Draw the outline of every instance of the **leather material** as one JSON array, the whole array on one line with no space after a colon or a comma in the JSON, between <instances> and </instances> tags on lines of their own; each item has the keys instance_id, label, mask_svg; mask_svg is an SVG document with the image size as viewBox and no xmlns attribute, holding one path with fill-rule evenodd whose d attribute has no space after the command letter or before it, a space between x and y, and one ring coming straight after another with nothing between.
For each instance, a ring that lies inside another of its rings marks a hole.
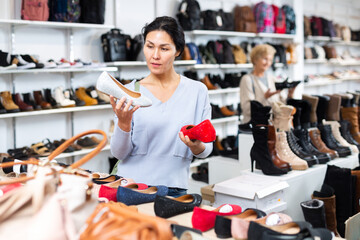
<instances>
[{"instance_id":1,"label":"leather material","mask_svg":"<svg viewBox=\"0 0 360 240\"><path fill-rule=\"evenodd\" d=\"M254 126L258 125L259 124L268 125L270 115L271 107L267 106L263 106L260 102L253 100L254 101L250 101L251 109L251 125Z\"/></svg>"},{"instance_id":2,"label":"leather material","mask_svg":"<svg viewBox=\"0 0 360 240\"><path fill-rule=\"evenodd\" d=\"M311 105L310 121L312 125L312 126L316 126L317 122L317 116L316 112L318 104L319 99L316 97L311 96L309 95L303 94L302 97L303 100L307 100Z\"/></svg>"},{"instance_id":3,"label":"leather material","mask_svg":"<svg viewBox=\"0 0 360 240\"><path fill-rule=\"evenodd\" d=\"M170 198L165 196L161 196L157 195L155 198L154 205L154 211L157 217L168 218L174 216L184 213L193 211L193 210L195 206L199 207L202 201L202 197L198 194L188 194L175 198Z\"/></svg>"},{"instance_id":4,"label":"leather material","mask_svg":"<svg viewBox=\"0 0 360 240\"><path fill-rule=\"evenodd\" d=\"M183 136L187 136L192 140L194 139L199 140L205 143L210 142L212 142L216 140L216 132L213 126L210 121L210 120L207 119L195 126L193 125L186 125L182 127L180 131L185 135Z\"/></svg>"},{"instance_id":5,"label":"leather material","mask_svg":"<svg viewBox=\"0 0 360 240\"><path fill-rule=\"evenodd\" d=\"M25 93L21 94L23 95L23 101L27 104L33 106L33 109L36 110L41 110L41 106L36 104L34 100L33 101L32 97L30 93Z\"/></svg>"},{"instance_id":6,"label":"leather material","mask_svg":"<svg viewBox=\"0 0 360 240\"><path fill-rule=\"evenodd\" d=\"M292 122L294 113L295 115L296 109L292 106L283 104L282 102L274 102L272 107L273 113L273 117L272 121L274 126L277 131L288 131L293 127Z\"/></svg>"},{"instance_id":7,"label":"leather material","mask_svg":"<svg viewBox=\"0 0 360 240\"><path fill-rule=\"evenodd\" d=\"M352 136L350 132L350 124L347 120L343 120L341 121L340 122L340 128L341 134L344 139L351 144L353 144L357 146L360 151L360 145Z\"/></svg>"},{"instance_id":8,"label":"leather material","mask_svg":"<svg viewBox=\"0 0 360 240\"><path fill-rule=\"evenodd\" d=\"M344 139L341 135L340 130L340 124L336 121L324 121L324 124L330 125L331 126L331 130L334 137L339 143L342 146L348 147L350 148L352 153L359 153L359 151L356 145L351 144Z\"/></svg>"},{"instance_id":9,"label":"leather material","mask_svg":"<svg viewBox=\"0 0 360 240\"><path fill-rule=\"evenodd\" d=\"M286 132L287 136L288 143L291 150L300 158L307 161L309 167L319 163L319 162L316 156L312 154L307 154L297 142L297 138L294 134L292 130Z\"/></svg>"},{"instance_id":10,"label":"leather material","mask_svg":"<svg viewBox=\"0 0 360 240\"><path fill-rule=\"evenodd\" d=\"M331 121L340 121L340 113L341 101L341 97L337 95L325 95L331 98L330 99L327 110L326 119L326 120Z\"/></svg>"},{"instance_id":11,"label":"leather material","mask_svg":"<svg viewBox=\"0 0 360 240\"><path fill-rule=\"evenodd\" d=\"M321 152L325 153L329 153L331 157L331 159L333 159L339 156L336 150L335 150L328 148L321 138L321 135L319 129L315 128L311 129L309 129L309 134L311 141L312 144Z\"/></svg>"},{"instance_id":12,"label":"leather material","mask_svg":"<svg viewBox=\"0 0 360 240\"><path fill-rule=\"evenodd\" d=\"M19 93L17 93L12 95L14 103L19 106L20 110L23 111L32 111L33 109L34 108L30 105L29 105L22 101L22 100Z\"/></svg>"},{"instance_id":13,"label":"leather material","mask_svg":"<svg viewBox=\"0 0 360 240\"><path fill-rule=\"evenodd\" d=\"M98 103L96 99L92 98L88 95L87 96L86 91L84 87L79 87L81 88L78 88L75 92L76 95L78 99L79 99L85 102L85 106L97 105Z\"/></svg>"},{"instance_id":14,"label":"leather material","mask_svg":"<svg viewBox=\"0 0 360 240\"><path fill-rule=\"evenodd\" d=\"M359 143L360 143L359 121L358 107L342 107L341 110L341 115L343 120L346 120L350 122L350 130L351 134L355 140Z\"/></svg>"},{"instance_id":15,"label":"leather material","mask_svg":"<svg viewBox=\"0 0 360 240\"><path fill-rule=\"evenodd\" d=\"M50 109L52 108L50 103L46 102L43 97L41 91L33 91L34 98L37 105L40 105L42 109Z\"/></svg>"},{"instance_id":16,"label":"leather material","mask_svg":"<svg viewBox=\"0 0 360 240\"><path fill-rule=\"evenodd\" d=\"M9 91L2 91L0 95L2 100L2 104L8 113L10 113L19 112L20 110L19 106L15 104Z\"/></svg>"},{"instance_id":17,"label":"leather material","mask_svg":"<svg viewBox=\"0 0 360 240\"><path fill-rule=\"evenodd\" d=\"M269 152L271 156L272 161L276 167L277 167L284 170L291 171L291 167L290 164L282 160L277 153L275 145L276 145L276 137L275 130L274 126L270 125L268 127L268 139L267 143L268 143Z\"/></svg>"},{"instance_id":18,"label":"leather material","mask_svg":"<svg viewBox=\"0 0 360 240\"><path fill-rule=\"evenodd\" d=\"M333 135L331 130L331 126L322 124L318 126L321 133L321 138L326 145L329 148L337 151L340 157L345 157L351 155L351 149L348 147L341 146L336 140Z\"/></svg>"},{"instance_id":19,"label":"leather material","mask_svg":"<svg viewBox=\"0 0 360 240\"><path fill-rule=\"evenodd\" d=\"M202 80L201 78L201 82L203 82L206 86L208 89L209 90L213 90L217 89L217 87L211 83L211 82L208 75L206 74Z\"/></svg>"},{"instance_id":20,"label":"leather material","mask_svg":"<svg viewBox=\"0 0 360 240\"><path fill-rule=\"evenodd\" d=\"M227 106L224 106L220 108L221 112L224 116L233 116L237 113L235 112L230 110L230 108L229 110Z\"/></svg>"}]
</instances>

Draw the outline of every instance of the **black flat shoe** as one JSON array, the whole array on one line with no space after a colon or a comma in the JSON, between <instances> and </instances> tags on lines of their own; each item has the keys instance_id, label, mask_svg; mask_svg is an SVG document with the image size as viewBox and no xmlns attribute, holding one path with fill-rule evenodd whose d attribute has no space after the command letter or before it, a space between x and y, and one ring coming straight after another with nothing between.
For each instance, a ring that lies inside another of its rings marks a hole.
<instances>
[{"instance_id":1,"label":"black flat shoe","mask_svg":"<svg viewBox=\"0 0 360 240\"><path fill-rule=\"evenodd\" d=\"M202 197L198 194L187 194L177 198L173 198L162 196L157 195L154 202L154 209L156 216L162 217L163 218L167 218L180 214L193 211L194 207L196 206L200 206L200 205L202 201Z\"/></svg>"}]
</instances>

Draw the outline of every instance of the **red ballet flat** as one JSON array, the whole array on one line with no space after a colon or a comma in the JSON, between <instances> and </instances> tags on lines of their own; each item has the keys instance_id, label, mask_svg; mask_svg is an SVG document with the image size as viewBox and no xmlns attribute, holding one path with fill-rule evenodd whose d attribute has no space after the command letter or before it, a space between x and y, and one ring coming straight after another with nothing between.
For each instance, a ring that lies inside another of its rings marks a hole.
<instances>
[{"instance_id":1,"label":"red ballet flat","mask_svg":"<svg viewBox=\"0 0 360 240\"><path fill-rule=\"evenodd\" d=\"M193 139L199 140L202 142L206 143L215 141L216 137L216 132L213 126L210 121L211 120L206 119L197 125L188 125L181 127L181 132L185 135L183 136L188 136L191 140L195 140Z\"/></svg>"}]
</instances>

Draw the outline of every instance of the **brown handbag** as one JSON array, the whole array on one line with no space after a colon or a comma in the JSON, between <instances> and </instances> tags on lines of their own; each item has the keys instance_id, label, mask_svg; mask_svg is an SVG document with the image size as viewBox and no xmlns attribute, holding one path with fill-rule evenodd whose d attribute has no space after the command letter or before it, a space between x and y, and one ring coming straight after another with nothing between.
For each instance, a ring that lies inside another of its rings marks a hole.
<instances>
[{"instance_id":1,"label":"brown handbag","mask_svg":"<svg viewBox=\"0 0 360 240\"><path fill-rule=\"evenodd\" d=\"M251 8L252 7L246 6L235 6L234 9L234 19L235 31L244 32L251 32L256 33L257 29L254 14Z\"/></svg>"}]
</instances>

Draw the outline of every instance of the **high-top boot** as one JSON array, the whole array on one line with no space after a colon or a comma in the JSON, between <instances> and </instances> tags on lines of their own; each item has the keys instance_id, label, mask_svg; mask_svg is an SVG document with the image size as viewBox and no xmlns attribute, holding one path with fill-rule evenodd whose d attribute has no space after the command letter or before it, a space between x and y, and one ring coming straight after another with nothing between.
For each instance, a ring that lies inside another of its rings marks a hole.
<instances>
[{"instance_id":1,"label":"high-top boot","mask_svg":"<svg viewBox=\"0 0 360 240\"><path fill-rule=\"evenodd\" d=\"M36 110L41 110L41 106L36 104L34 100L33 101L32 97L30 93L25 93L21 94L23 95L23 101L27 104L33 106L33 109Z\"/></svg>"},{"instance_id":2,"label":"high-top boot","mask_svg":"<svg viewBox=\"0 0 360 240\"><path fill-rule=\"evenodd\" d=\"M12 94L12 97L15 104L18 105L21 111L33 111L33 107L32 106L25 103L21 98L19 93L15 93L17 94Z\"/></svg>"},{"instance_id":3,"label":"high-top boot","mask_svg":"<svg viewBox=\"0 0 360 240\"><path fill-rule=\"evenodd\" d=\"M360 170L352 170L351 173L352 175L356 176L356 186L355 197L354 195L355 199L355 200L357 204L356 205L356 211L357 213L360 212L360 204L359 206L360 200Z\"/></svg>"},{"instance_id":4,"label":"high-top boot","mask_svg":"<svg viewBox=\"0 0 360 240\"><path fill-rule=\"evenodd\" d=\"M277 131L289 131L292 127L292 123L293 115L295 114L296 110L293 106L282 104L284 103L278 102L274 102L272 107L273 111L273 117L272 121L274 126Z\"/></svg>"},{"instance_id":5,"label":"high-top boot","mask_svg":"<svg viewBox=\"0 0 360 240\"><path fill-rule=\"evenodd\" d=\"M6 113L6 109L5 108L2 104L1 98L1 94L0 96L0 114Z\"/></svg>"},{"instance_id":6,"label":"high-top boot","mask_svg":"<svg viewBox=\"0 0 360 240\"><path fill-rule=\"evenodd\" d=\"M313 200L305 201L300 203L305 220L310 223L315 228L326 228L326 220L324 203L322 200L314 199Z\"/></svg>"},{"instance_id":7,"label":"high-top boot","mask_svg":"<svg viewBox=\"0 0 360 240\"><path fill-rule=\"evenodd\" d=\"M287 172L288 171L277 168L272 161L267 143L268 133L268 127L264 125L256 125L258 126L253 126L252 131L253 133L254 143L251 149L250 155L251 159L251 171L253 171L253 162L255 161L259 164L262 171L265 175L281 175L287 173Z\"/></svg>"},{"instance_id":8,"label":"high-top boot","mask_svg":"<svg viewBox=\"0 0 360 240\"><path fill-rule=\"evenodd\" d=\"M51 91L51 89L47 88L45 89L44 90L44 97L46 102L50 103L53 108L57 108L59 107L56 101L52 96Z\"/></svg>"},{"instance_id":9,"label":"high-top boot","mask_svg":"<svg viewBox=\"0 0 360 240\"><path fill-rule=\"evenodd\" d=\"M350 122L350 130L351 134L355 140L360 144L359 120L358 122L358 107L342 107L341 110L341 115L343 120L346 120Z\"/></svg>"},{"instance_id":10,"label":"high-top boot","mask_svg":"<svg viewBox=\"0 0 360 240\"><path fill-rule=\"evenodd\" d=\"M322 164L326 163L331 160L331 157L329 153L323 153L317 150L311 143L311 142L308 131L305 129L296 129L293 131L295 135L299 140L298 139L298 144L301 146L304 151L310 154L315 155L318 159L319 163Z\"/></svg>"},{"instance_id":11,"label":"high-top boot","mask_svg":"<svg viewBox=\"0 0 360 240\"><path fill-rule=\"evenodd\" d=\"M351 94L347 94L341 93L343 94L335 93L337 94L333 94L341 97L341 106L344 107L354 107L353 102L353 96Z\"/></svg>"},{"instance_id":12,"label":"high-top boot","mask_svg":"<svg viewBox=\"0 0 360 240\"><path fill-rule=\"evenodd\" d=\"M288 99L287 102L287 104L292 106L296 108L296 112L293 117L293 123L294 129L300 129L301 127L301 116L303 111L302 106L302 100L292 99Z\"/></svg>"},{"instance_id":13,"label":"high-top boot","mask_svg":"<svg viewBox=\"0 0 360 240\"><path fill-rule=\"evenodd\" d=\"M286 132L282 131L280 132L276 132L276 143L275 141L276 150L279 156L283 161L288 162L293 170L304 170L308 169L308 165L306 161L301 159L292 152L287 141L287 139Z\"/></svg>"},{"instance_id":14,"label":"high-top boot","mask_svg":"<svg viewBox=\"0 0 360 240\"><path fill-rule=\"evenodd\" d=\"M326 119L326 120L331 121L340 121L340 113L341 101L341 97L337 95L324 95L327 96L330 98L327 110Z\"/></svg>"},{"instance_id":15,"label":"high-top boot","mask_svg":"<svg viewBox=\"0 0 360 240\"><path fill-rule=\"evenodd\" d=\"M298 140L296 136L294 134L292 130L286 131L288 144L291 150L300 158L304 160L308 163L308 167L312 167L314 165L320 163L315 155L306 153L302 148L297 142Z\"/></svg>"},{"instance_id":16,"label":"high-top boot","mask_svg":"<svg viewBox=\"0 0 360 240\"><path fill-rule=\"evenodd\" d=\"M330 154L331 159L333 159L339 156L336 150L333 150L327 147L325 143L322 141L320 132L318 128L312 128L308 130L311 142L317 149L318 150L321 152Z\"/></svg>"},{"instance_id":17,"label":"high-top boot","mask_svg":"<svg viewBox=\"0 0 360 240\"><path fill-rule=\"evenodd\" d=\"M351 149L348 147L341 146L336 140L332 134L331 127L332 126L328 125L319 124L318 127L321 133L321 138L328 148L332 149L337 151L340 157L345 157L351 155Z\"/></svg>"},{"instance_id":18,"label":"high-top boot","mask_svg":"<svg viewBox=\"0 0 360 240\"><path fill-rule=\"evenodd\" d=\"M86 91L84 87L79 87L81 88L76 89L75 93L77 97L78 98L83 101L85 102L85 106L97 105L98 104L97 100L93 98L86 94Z\"/></svg>"},{"instance_id":19,"label":"high-top boot","mask_svg":"<svg viewBox=\"0 0 360 240\"><path fill-rule=\"evenodd\" d=\"M276 135L274 126L270 125L268 127L268 142L269 152L271 156L273 162L275 166L279 168L287 171L291 171L291 167L290 164L282 160L277 153L275 145L276 145Z\"/></svg>"},{"instance_id":20,"label":"high-top boot","mask_svg":"<svg viewBox=\"0 0 360 240\"><path fill-rule=\"evenodd\" d=\"M312 127L316 127L317 125L317 115L316 113L319 99L318 98L318 97L311 96L306 94L303 94L302 97L302 99L308 101L311 105L310 122L310 123Z\"/></svg>"},{"instance_id":21,"label":"high-top boot","mask_svg":"<svg viewBox=\"0 0 360 240\"><path fill-rule=\"evenodd\" d=\"M351 144L356 145L359 150L360 150L360 145L352 136L350 132L350 123L346 120L341 120L340 123L340 131L342 136L345 140Z\"/></svg>"},{"instance_id":22,"label":"high-top boot","mask_svg":"<svg viewBox=\"0 0 360 240\"><path fill-rule=\"evenodd\" d=\"M12 113L19 112L20 110L19 106L15 104L9 91L4 91L0 93L0 95L2 100L2 104L6 110L7 113Z\"/></svg>"},{"instance_id":23,"label":"high-top boot","mask_svg":"<svg viewBox=\"0 0 360 240\"><path fill-rule=\"evenodd\" d=\"M251 122L252 126L255 126L259 124L266 125L268 125L269 121L271 107L267 106L263 106L260 102L256 101L250 101L251 107Z\"/></svg>"},{"instance_id":24,"label":"high-top boot","mask_svg":"<svg viewBox=\"0 0 360 240\"><path fill-rule=\"evenodd\" d=\"M45 101L42 95L41 91L33 91L34 98L37 105L40 105L42 109L51 109L51 104Z\"/></svg>"},{"instance_id":25,"label":"high-top boot","mask_svg":"<svg viewBox=\"0 0 360 240\"><path fill-rule=\"evenodd\" d=\"M340 235L344 237L345 229L345 222L348 218L352 216L352 183L351 170L346 168L342 168L332 165L328 165L324 181L324 183L332 187L334 191L336 198L336 209L337 229Z\"/></svg>"},{"instance_id":26,"label":"high-top boot","mask_svg":"<svg viewBox=\"0 0 360 240\"><path fill-rule=\"evenodd\" d=\"M331 130L334 137L339 143L342 146L348 147L351 149L352 153L359 153L359 151L356 145L351 144L346 141L341 135L340 130L340 124L336 121L323 121L323 124L332 126L331 127Z\"/></svg>"},{"instance_id":27,"label":"high-top boot","mask_svg":"<svg viewBox=\"0 0 360 240\"><path fill-rule=\"evenodd\" d=\"M331 97L325 96L318 96L320 95L316 96L319 99L317 108L316 112L317 114L317 118L318 124L322 124L322 122L325 118L326 120L327 113L327 109L329 104L330 98Z\"/></svg>"}]
</instances>

